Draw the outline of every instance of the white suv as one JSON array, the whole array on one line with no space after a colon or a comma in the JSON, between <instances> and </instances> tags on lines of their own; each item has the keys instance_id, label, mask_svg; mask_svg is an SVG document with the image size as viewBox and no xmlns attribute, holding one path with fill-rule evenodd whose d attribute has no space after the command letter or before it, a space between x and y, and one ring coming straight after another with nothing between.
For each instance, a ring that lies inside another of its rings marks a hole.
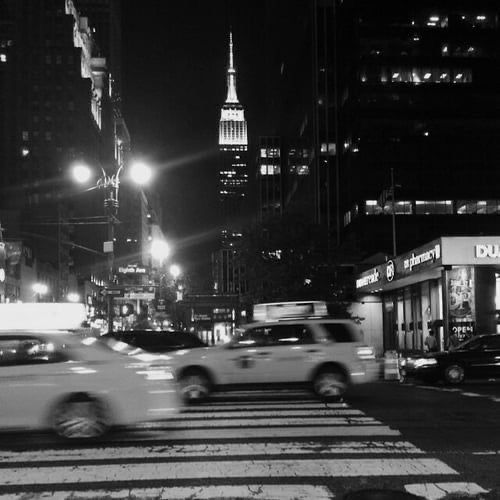
<instances>
[{"instance_id":1,"label":"white suv","mask_svg":"<svg viewBox=\"0 0 500 500\"><path fill-rule=\"evenodd\" d=\"M375 380L377 372L373 348L364 345L362 331L353 321L325 318L298 318L291 320L258 322L244 326L240 334L234 337L229 343L219 346L186 350L172 353L173 362L185 402L193 403L205 399L211 391L222 387L228 389L237 387L256 388L265 384L309 384L318 396L327 400L339 399L350 385Z\"/></svg>"}]
</instances>

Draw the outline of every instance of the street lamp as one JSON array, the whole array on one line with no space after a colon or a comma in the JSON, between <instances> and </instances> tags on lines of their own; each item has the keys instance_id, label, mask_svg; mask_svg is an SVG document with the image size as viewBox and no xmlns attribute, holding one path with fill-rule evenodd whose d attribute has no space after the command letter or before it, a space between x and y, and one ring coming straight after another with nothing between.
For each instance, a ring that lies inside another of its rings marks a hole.
<instances>
[{"instance_id":1,"label":"street lamp","mask_svg":"<svg viewBox=\"0 0 500 500\"><path fill-rule=\"evenodd\" d=\"M114 226L117 221L119 202L118 197L120 181L120 176L124 167L122 162L114 173L110 175L101 167L101 176L95 185L91 189L100 188L104 189L105 194L104 199L104 205L107 222L107 241L104 242L104 253L107 253L108 269L108 283L111 284L114 280ZM133 182L139 185L144 185L152 178L152 172L149 166L141 162L132 162L128 168L130 172L130 177ZM87 165L81 164L73 165L73 175L76 181L80 183L88 182L92 175L92 171ZM108 332L112 332L113 328L113 324L112 296L108 294Z\"/></svg>"},{"instance_id":2,"label":"street lamp","mask_svg":"<svg viewBox=\"0 0 500 500\"><path fill-rule=\"evenodd\" d=\"M171 252L169 244L165 240L161 239L153 239L151 243L151 255L153 259L159 261L161 267L164 260L168 258Z\"/></svg>"},{"instance_id":3,"label":"street lamp","mask_svg":"<svg viewBox=\"0 0 500 500\"><path fill-rule=\"evenodd\" d=\"M35 294L38 303L40 300L41 296L45 295L48 291L48 287L46 284L42 283L34 283L32 287L33 290Z\"/></svg>"},{"instance_id":4,"label":"street lamp","mask_svg":"<svg viewBox=\"0 0 500 500\"><path fill-rule=\"evenodd\" d=\"M79 294L74 292L71 292L67 294L67 298L68 302L76 303L80 302L80 296Z\"/></svg>"}]
</instances>

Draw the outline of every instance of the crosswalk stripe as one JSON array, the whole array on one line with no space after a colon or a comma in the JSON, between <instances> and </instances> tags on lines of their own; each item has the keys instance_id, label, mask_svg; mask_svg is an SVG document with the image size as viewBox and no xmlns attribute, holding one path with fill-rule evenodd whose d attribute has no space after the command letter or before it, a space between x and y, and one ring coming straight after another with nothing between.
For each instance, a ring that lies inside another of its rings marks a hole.
<instances>
[{"instance_id":1,"label":"crosswalk stripe","mask_svg":"<svg viewBox=\"0 0 500 500\"><path fill-rule=\"evenodd\" d=\"M33 484L42 485L54 484L123 482L128 481L233 478L245 478L324 477L398 476L413 475L417 476L430 475L459 475L456 471L439 460L431 458L379 458L343 459L259 460L221 461L188 462L137 463L100 466L96 465L79 465L55 467L35 467L0 469L0 479L5 486Z\"/></svg>"},{"instance_id":2,"label":"crosswalk stripe","mask_svg":"<svg viewBox=\"0 0 500 500\"><path fill-rule=\"evenodd\" d=\"M143 459L193 457L216 457L273 455L344 454L420 454L425 453L408 441L345 441L338 443L327 444L320 442L301 442L285 441L266 443L240 443L168 445L145 447L138 446L76 449L50 450L19 452L0 452L0 463L6 463L14 461L18 463L33 462L42 463L58 461L118 460L125 459L134 460Z\"/></svg>"},{"instance_id":3,"label":"crosswalk stripe","mask_svg":"<svg viewBox=\"0 0 500 500\"><path fill-rule=\"evenodd\" d=\"M138 426L140 428L152 429L157 428L179 429L204 427L204 429L218 427L265 427L274 426L321 425L381 425L381 423L371 417L355 417L334 417L326 418L322 417L312 418L274 418L262 419L248 418L226 419L217 419L212 417L211 419L181 420L176 420L172 419L145 423Z\"/></svg>"},{"instance_id":4,"label":"crosswalk stripe","mask_svg":"<svg viewBox=\"0 0 500 500\"><path fill-rule=\"evenodd\" d=\"M207 403L194 406L185 407L182 411L196 412L209 411L232 411L264 409L266 410L281 409L303 408L304 409L344 409L349 408L349 405L345 403L336 403L316 402L312 401L308 402L294 402L292 401L284 403L281 401L269 401L265 403L258 401L260 402L228 403L230 402Z\"/></svg>"},{"instance_id":5,"label":"crosswalk stripe","mask_svg":"<svg viewBox=\"0 0 500 500\"><path fill-rule=\"evenodd\" d=\"M170 487L137 489L72 491L44 492L43 496L30 496L30 498L43 498L43 500L94 500L99 497L111 500L129 500L133 498L141 499L152 498L156 500L184 500L188 498L195 498L199 500L233 499L272 500L312 500L328 500L333 497L328 487L304 484L277 484L271 485L250 484L242 486L234 486L230 485L216 486ZM20 500L27 497L23 494L0 495L0 500Z\"/></svg>"},{"instance_id":6,"label":"crosswalk stripe","mask_svg":"<svg viewBox=\"0 0 500 500\"><path fill-rule=\"evenodd\" d=\"M438 500L450 494L472 495L476 495L480 493L486 493L487 491L475 483L459 482L451 482L449 483L425 483L406 485L405 486L406 491L415 495L421 496L427 500Z\"/></svg>"},{"instance_id":7,"label":"crosswalk stripe","mask_svg":"<svg viewBox=\"0 0 500 500\"><path fill-rule=\"evenodd\" d=\"M315 409L306 410L302 409L294 410L274 410L269 411L265 410L253 411L254 410L244 411L223 411L191 412L184 412L174 416L172 419L197 419L204 418L208 419L215 418L225 418L240 417L255 418L274 417L297 416L361 416L365 415L364 411L351 409Z\"/></svg>"},{"instance_id":8,"label":"crosswalk stripe","mask_svg":"<svg viewBox=\"0 0 500 500\"><path fill-rule=\"evenodd\" d=\"M168 434L169 441L178 440L186 441L195 440L218 439L278 438L286 438L336 437L373 436L401 436L400 432L383 425L364 425L356 426L321 426L273 427L261 427L247 428L243 427L225 428L212 428L208 429L200 428L195 428L176 431ZM153 435L150 439L157 439L157 435ZM144 441L148 438L143 437Z\"/></svg>"}]
</instances>

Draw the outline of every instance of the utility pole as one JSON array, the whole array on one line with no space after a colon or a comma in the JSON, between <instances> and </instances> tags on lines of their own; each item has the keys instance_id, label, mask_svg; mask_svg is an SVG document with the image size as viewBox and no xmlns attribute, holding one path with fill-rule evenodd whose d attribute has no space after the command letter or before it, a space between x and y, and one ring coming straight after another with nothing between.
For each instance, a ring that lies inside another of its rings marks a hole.
<instances>
[{"instance_id":1,"label":"utility pole","mask_svg":"<svg viewBox=\"0 0 500 500\"><path fill-rule=\"evenodd\" d=\"M117 215L118 207L118 198L119 178L118 173L116 176L108 177L105 183L105 197L104 204L107 221L107 239L104 250L107 255L108 279L108 286L112 285L114 281L114 226ZM107 313L108 327L108 333L113 333L113 325L114 311L113 296L109 293L107 296L107 305L108 309Z\"/></svg>"}]
</instances>

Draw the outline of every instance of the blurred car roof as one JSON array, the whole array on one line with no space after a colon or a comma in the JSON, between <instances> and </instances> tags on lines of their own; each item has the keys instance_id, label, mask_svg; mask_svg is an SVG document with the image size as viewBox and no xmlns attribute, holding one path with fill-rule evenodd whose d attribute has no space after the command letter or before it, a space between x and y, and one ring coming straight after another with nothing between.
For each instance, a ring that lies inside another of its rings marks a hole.
<instances>
[{"instance_id":1,"label":"blurred car roof","mask_svg":"<svg viewBox=\"0 0 500 500\"><path fill-rule=\"evenodd\" d=\"M104 337L111 337L117 339L134 346L150 352L166 352L183 349L189 349L199 347L207 347L207 344L200 339L195 333L181 330L126 330L104 334Z\"/></svg>"}]
</instances>

